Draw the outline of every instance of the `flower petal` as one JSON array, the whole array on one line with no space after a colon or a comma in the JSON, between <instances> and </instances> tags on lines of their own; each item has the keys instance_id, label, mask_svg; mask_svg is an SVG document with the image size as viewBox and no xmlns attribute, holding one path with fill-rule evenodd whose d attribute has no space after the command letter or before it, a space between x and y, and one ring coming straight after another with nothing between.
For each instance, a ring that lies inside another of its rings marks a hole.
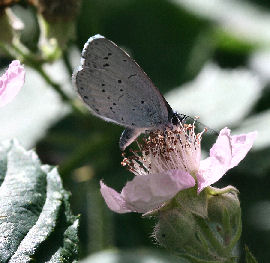
<instances>
[{"instance_id":1,"label":"flower petal","mask_svg":"<svg viewBox=\"0 0 270 263\"><path fill-rule=\"evenodd\" d=\"M1 107L12 101L14 98L18 93L22 87L24 83L25 76L25 72L23 66L21 65L19 60L14 60L9 66L8 70L0 77L0 107Z\"/></svg>"},{"instance_id":2,"label":"flower petal","mask_svg":"<svg viewBox=\"0 0 270 263\"><path fill-rule=\"evenodd\" d=\"M198 192L201 192L205 187L209 186L219 180L226 172L229 169L228 166L224 166L220 161L220 160L214 157L209 157L204 160L200 162L200 167L197 175L198 183Z\"/></svg>"},{"instance_id":3,"label":"flower petal","mask_svg":"<svg viewBox=\"0 0 270 263\"><path fill-rule=\"evenodd\" d=\"M214 144L210 150L210 157L214 157L214 158L218 159L218 160L222 166L227 167L225 166L229 167L231 162L232 156L232 149L231 144L230 131L229 129L225 127L225 128L221 130L215 144Z\"/></svg>"},{"instance_id":4,"label":"flower petal","mask_svg":"<svg viewBox=\"0 0 270 263\"><path fill-rule=\"evenodd\" d=\"M123 189L121 194L124 198L129 207L135 212L144 213L154 209L158 207L176 195L180 191L194 186L195 182L194 178L188 173L184 171L178 170L171 170L164 174L150 174L141 176L137 176L131 181L127 183Z\"/></svg>"},{"instance_id":5,"label":"flower petal","mask_svg":"<svg viewBox=\"0 0 270 263\"><path fill-rule=\"evenodd\" d=\"M246 134L236 135L231 137L232 151L232 158L230 168L231 168L239 164L239 163L246 155L251 148L257 136L257 132L253 132Z\"/></svg>"},{"instance_id":6,"label":"flower petal","mask_svg":"<svg viewBox=\"0 0 270 263\"><path fill-rule=\"evenodd\" d=\"M131 212L131 210L126 207L126 203L122 196L117 192L113 189L107 186L101 181L100 182L101 189L100 190L103 197L108 207L113 211L119 213L124 213Z\"/></svg>"},{"instance_id":7,"label":"flower petal","mask_svg":"<svg viewBox=\"0 0 270 263\"><path fill-rule=\"evenodd\" d=\"M180 191L195 186L195 179L191 175L184 171L178 170L171 170L166 174L153 174L137 176L131 181L127 183L120 194L113 189L107 186L100 180L101 193L106 203L111 210L118 213L136 212L140 213L144 213L154 209L160 206L165 202L169 200L173 197Z\"/></svg>"},{"instance_id":8,"label":"flower petal","mask_svg":"<svg viewBox=\"0 0 270 263\"><path fill-rule=\"evenodd\" d=\"M230 130L227 128L223 128L220 132L219 136L216 142L213 146L210 151L210 155L211 156L200 162L200 166L197 177L198 179L198 192L202 191L206 187L216 182L230 169L238 164L245 156L252 146L257 134L256 132L252 132L252 133L233 136L230 135Z\"/></svg>"}]
</instances>

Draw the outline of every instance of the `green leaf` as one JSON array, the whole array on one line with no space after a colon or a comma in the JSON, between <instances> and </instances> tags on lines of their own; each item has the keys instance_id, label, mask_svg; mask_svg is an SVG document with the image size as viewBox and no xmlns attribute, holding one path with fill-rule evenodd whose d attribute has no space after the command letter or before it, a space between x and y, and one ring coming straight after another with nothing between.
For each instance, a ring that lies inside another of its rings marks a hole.
<instances>
[{"instance_id":1,"label":"green leaf","mask_svg":"<svg viewBox=\"0 0 270 263\"><path fill-rule=\"evenodd\" d=\"M257 5L244 1L229 1L215 0L211 1L197 0L174 0L173 2L179 5L194 14L205 19L209 19L216 26L223 30L227 34L236 40L230 42L233 49L241 43L244 45L252 44L256 46L268 46L269 42L270 16L268 11Z\"/></svg>"},{"instance_id":2,"label":"green leaf","mask_svg":"<svg viewBox=\"0 0 270 263\"><path fill-rule=\"evenodd\" d=\"M162 93L167 90L191 78L195 75L212 52L213 48L211 44L211 39L207 36L207 45L205 41L199 45L199 42L208 35L209 25L206 21L195 16L172 3L172 1L139 0L133 1L116 1L110 0L105 3L95 0L93 1L83 1L80 15L78 20L77 29L77 37L81 48L90 36L96 33L99 33L114 41L117 45L127 48L128 52L136 61L148 75ZM193 63L191 63L191 57L193 57ZM196 53L195 57L192 55Z\"/></svg>"},{"instance_id":3,"label":"green leaf","mask_svg":"<svg viewBox=\"0 0 270 263\"><path fill-rule=\"evenodd\" d=\"M26 151L15 141L7 141L0 144L0 233L0 262L39 262L43 261L50 262L72 262L77 258L78 250L77 246L78 240L77 234L78 220L71 212L68 201L69 195L63 188L61 180L56 168L48 166L42 166L36 154L32 151Z\"/></svg>"},{"instance_id":4,"label":"green leaf","mask_svg":"<svg viewBox=\"0 0 270 263\"><path fill-rule=\"evenodd\" d=\"M250 251L248 247L246 246L245 245L246 259L246 263L258 263L254 256L253 255Z\"/></svg>"},{"instance_id":5,"label":"green leaf","mask_svg":"<svg viewBox=\"0 0 270 263\"><path fill-rule=\"evenodd\" d=\"M209 127L217 129L226 126L238 125L241 120L245 118L259 98L263 87L259 79L250 71L245 69L225 70L214 64L205 64L205 66L196 79L189 83L183 85L178 88L173 90L167 94L166 98L173 109L190 116L196 116L199 112L199 121L206 124ZM192 102L192 107L190 106L190 102Z\"/></svg>"}]
</instances>

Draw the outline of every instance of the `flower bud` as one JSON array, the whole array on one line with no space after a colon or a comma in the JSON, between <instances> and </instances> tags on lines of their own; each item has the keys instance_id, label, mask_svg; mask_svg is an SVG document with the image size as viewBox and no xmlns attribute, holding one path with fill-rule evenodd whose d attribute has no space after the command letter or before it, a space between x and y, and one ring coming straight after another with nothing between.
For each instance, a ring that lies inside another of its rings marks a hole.
<instances>
[{"instance_id":1,"label":"flower bud","mask_svg":"<svg viewBox=\"0 0 270 263\"><path fill-rule=\"evenodd\" d=\"M241 219L241 212L240 203L235 190L221 194L213 195L209 196L208 207L208 214L209 220L214 224L217 233L219 237L221 237L224 242L224 245L228 247L233 247L240 237L242 228Z\"/></svg>"},{"instance_id":2,"label":"flower bud","mask_svg":"<svg viewBox=\"0 0 270 263\"><path fill-rule=\"evenodd\" d=\"M184 212L177 208L166 210L160 212L158 217L159 219L158 223L155 227L154 234L155 239L159 242L159 244L165 247L170 250L174 251L183 252L185 251L185 245L193 242L194 234L196 227L196 221L193 215L188 212Z\"/></svg>"},{"instance_id":3,"label":"flower bud","mask_svg":"<svg viewBox=\"0 0 270 263\"><path fill-rule=\"evenodd\" d=\"M46 32L46 36L51 42L53 39L57 40L57 43L60 48L63 49L65 48L67 43L74 35L75 31L75 27L76 17L78 13L80 5L81 0L39 0L37 3L37 8L43 19L45 27Z\"/></svg>"},{"instance_id":4,"label":"flower bud","mask_svg":"<svg viewBox=\"0 0 270 263\"><path fill-rule=\"evenodd\" d=\"M180 197L179 195L166 206L160 209L157 214L158 223L155 227L153 235L156 240L159 244L175 253L181 257L187 259L191 259L195 262L232 262L235 257L234 252L235 245L239 238L241 233L241 212L238 198L236 192L225 192L220 194L208 192L208 188L198 195L194 189L190 189L182 191Z\"/></svg>"}]
</instances>

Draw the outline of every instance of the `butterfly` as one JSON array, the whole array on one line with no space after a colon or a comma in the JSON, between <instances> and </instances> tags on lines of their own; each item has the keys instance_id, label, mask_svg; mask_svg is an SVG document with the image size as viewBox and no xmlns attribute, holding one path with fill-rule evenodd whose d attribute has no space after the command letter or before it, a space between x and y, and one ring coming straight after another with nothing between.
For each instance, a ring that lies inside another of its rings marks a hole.
<instances>
[{"instance_id":1,"label":"butterfly","mask_svg":"<svg viewBox=\"0 0 270 263\"><path fill-rule=\"evenodd\" d=\"M106 121L112 122L125 127L120 139L119 146L122 151L135 140L139 135L147 130L163 129L184 121L188 116L173 111L171 107L157 88L146 74L134 60L124 51L113 42L100 35L95 35L88 40L85 44L82 52L81 65L77 71L73 74L73 82L76 88L78 94L92 114Z\"/></svg>"}]
</instances>

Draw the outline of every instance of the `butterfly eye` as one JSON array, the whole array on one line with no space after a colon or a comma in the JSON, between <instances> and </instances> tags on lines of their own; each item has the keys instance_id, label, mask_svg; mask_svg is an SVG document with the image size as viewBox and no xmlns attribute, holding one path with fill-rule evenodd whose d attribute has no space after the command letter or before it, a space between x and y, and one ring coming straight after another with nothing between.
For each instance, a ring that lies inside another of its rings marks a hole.
<instances>
[{"instance_id":1,"label":"butterfly eye","mask_svg":"<svg viewBox=\"0 0 270 263\"><path fill-rule=\"evenodd\" d=\"M178 114L176 113L175 112L171 118L171 122L173 125L177 125L182 121L178 118Z\"/></svg>"},{"instance_id":2,"label":"butterfly eye","mask_svg":"<svg viewBox=\"0 0 270 263\"><path fill-rule=\"evenodd\" d=\"M180 123L185 123L186 120L188 116L184 114L179 114L176 112L174 112L171 118L171 123L174 125L178 125Z\"/></svg>"}]
</instances>

